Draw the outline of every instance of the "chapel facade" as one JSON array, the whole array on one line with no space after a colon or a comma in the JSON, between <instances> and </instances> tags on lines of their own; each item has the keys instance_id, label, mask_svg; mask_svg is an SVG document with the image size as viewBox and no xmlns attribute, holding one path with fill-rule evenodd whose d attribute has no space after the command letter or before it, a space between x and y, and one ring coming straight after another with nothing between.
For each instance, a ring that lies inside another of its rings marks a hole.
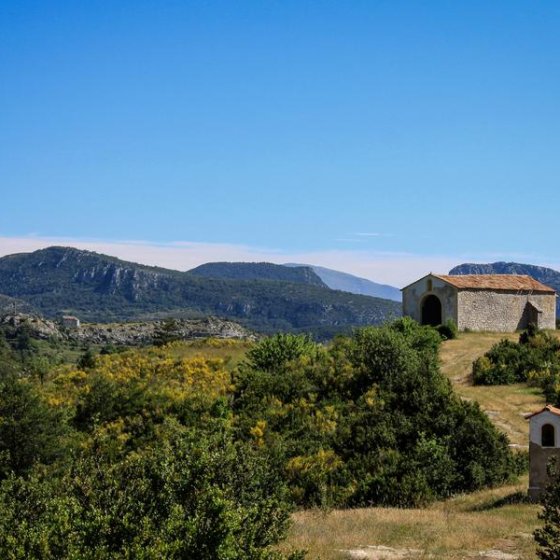
<instances>
[{"instance_id":1,"label":"chapel facade","mask_svg":"<svg viewBox=\"0 0 560 560\"><path fill-rule=\"evenodd\" d=\"M431 273L402 289L403 301L403 315L408 316L423 324L436 326L450 320L454 322L460 330L499 332L512 332L526 328L530 323L534 324L540 329L556 329L556 291L527 275L439 275Z\"/></svg>"},{"instance_id":2,"label":"chapel facade","mask_svg":"<svg viewBox=\"0 0 560 560\"><path fill-rule=\"evenodd\" d=\"M551 466L551 459L557 460L556 470L560 469L560 409L548 404L541 410L526 417L529 421L529 486L528 493L530 498L537 500L545 490L550 480L550 476L548 470Z\"/></svg>"}]
</instances>

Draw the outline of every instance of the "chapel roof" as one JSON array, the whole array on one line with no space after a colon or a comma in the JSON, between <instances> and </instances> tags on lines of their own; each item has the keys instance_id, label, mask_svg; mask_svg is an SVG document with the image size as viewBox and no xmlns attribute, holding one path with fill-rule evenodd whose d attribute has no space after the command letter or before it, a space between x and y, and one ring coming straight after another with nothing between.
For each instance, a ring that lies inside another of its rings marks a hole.
<instances>
[{"instance_id":1,"label":"chapel roof","mask_svg":"<svg viewBox=\"0 0 560 560\"><path fill-rule=\"evenodd\" d=\"M547 411L555 415L560 416L560 408L555 407L549 404L548 403L545 407L538 411L528 415L524 415L526 419L529 419L542 413Z\"/></svg>"},{"instance_id":2,"label":"chapel roof","mask_svg":"<svg viewBox=\"0 0 560 560\"><path fill-rule=\"evenodd\" d=\"M474 275L433 275L436 277L450 284L459 289L472 289L493 290L516 291L525 291L554 294L556 293L554 289L536 280L528 275L500 274L484 274Z\"/></svg>"}]
</instances>

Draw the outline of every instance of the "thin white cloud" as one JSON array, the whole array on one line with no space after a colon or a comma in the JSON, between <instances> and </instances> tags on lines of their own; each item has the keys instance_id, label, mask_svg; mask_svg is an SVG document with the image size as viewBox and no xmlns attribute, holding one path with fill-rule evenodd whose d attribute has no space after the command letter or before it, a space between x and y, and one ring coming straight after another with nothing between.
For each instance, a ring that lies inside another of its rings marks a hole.
<instances>
[{"instance_id":1,"label":"thin white cloud","mask_svg":"<svg viewBox=\"0 0 560 560\"><path fill-rule=\"evenodd\" d=\"M355 238L337 238L333 240L337 242L352 243L364 243L365 241L365 239Z\"/></svg>"},{"instance_id":2,"label":"thin white cloud","mask_svg":"<svg viewBox=\"0 0 560 560\"><path fill-rule=\"evenodd\" d=\"M394 234L389 233L371 232L356 232L358 233L353 233L352 235L360 237L394 237Z\"/></svg>"},{"instance_id":3,"label":"thin white cloud","mask_svg":"<svg viewBox=\"0 0 560 560\"><path fill-rule=\"evenodd\" d=\"M206 262L225 261L261 262L265 261L280 264L288 262L312 264L346 272L378 282L401 287L410 283L429 272L445 273L458 264L465 262L487 262L491 260L508 260L509 255L501 255L500 259L489 259L488 255L480 254L445 256L375 251L368 251L364 249L346 249L307 251L287 251L242 245L180 241L167 243L160 243L138 240L108 240L61 238L32 236L18 237L0 236L0 256L16 253L33 251L54 245L70 246L115 256L122 259L149 265L181 270L188 270ZM528 258L524 261L557 268L560 266L535 261Z\"/></svg>"}]
</instances>

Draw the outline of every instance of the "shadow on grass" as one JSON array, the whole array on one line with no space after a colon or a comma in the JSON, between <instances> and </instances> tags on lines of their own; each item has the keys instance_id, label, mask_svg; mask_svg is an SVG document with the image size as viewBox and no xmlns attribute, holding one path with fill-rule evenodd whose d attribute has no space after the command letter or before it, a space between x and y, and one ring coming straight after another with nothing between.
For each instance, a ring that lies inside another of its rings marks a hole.
<instances>
[{"instance_id":1,"label":"shadow on grass","mask_svg":"<svg viewBox=\"0 0 560 560\"><path fill-rule=\"evenodd\" d=\"M533 503L526 492L522 491L517 491L500 498L492 499L480 504L473 506L466 511L477 512L481 512L500 508L508 505L529 504Z\"/></svg>"}]
</instances>

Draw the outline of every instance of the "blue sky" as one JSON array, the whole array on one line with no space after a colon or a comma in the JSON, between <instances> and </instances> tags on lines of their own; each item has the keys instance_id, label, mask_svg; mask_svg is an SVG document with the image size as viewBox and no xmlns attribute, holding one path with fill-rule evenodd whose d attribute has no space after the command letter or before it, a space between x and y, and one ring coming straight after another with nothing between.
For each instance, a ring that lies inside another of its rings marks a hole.
<instances>
[{"instance_id":1,"label":"blue sky","mask_svg":"<svg viewBox=\"0 0 560 560\"><path fill-rule=\"evenodd\" d=\"M183 268L210 260L309 261L400 285L420 274L468 260L513 260L558 266L558 204L560 200L560 3L551 1L290 1L56 2L2 1L0 9L0 254L48 245L51 241L107 250L122 257Z\"/></svg>"}]
</instances>

